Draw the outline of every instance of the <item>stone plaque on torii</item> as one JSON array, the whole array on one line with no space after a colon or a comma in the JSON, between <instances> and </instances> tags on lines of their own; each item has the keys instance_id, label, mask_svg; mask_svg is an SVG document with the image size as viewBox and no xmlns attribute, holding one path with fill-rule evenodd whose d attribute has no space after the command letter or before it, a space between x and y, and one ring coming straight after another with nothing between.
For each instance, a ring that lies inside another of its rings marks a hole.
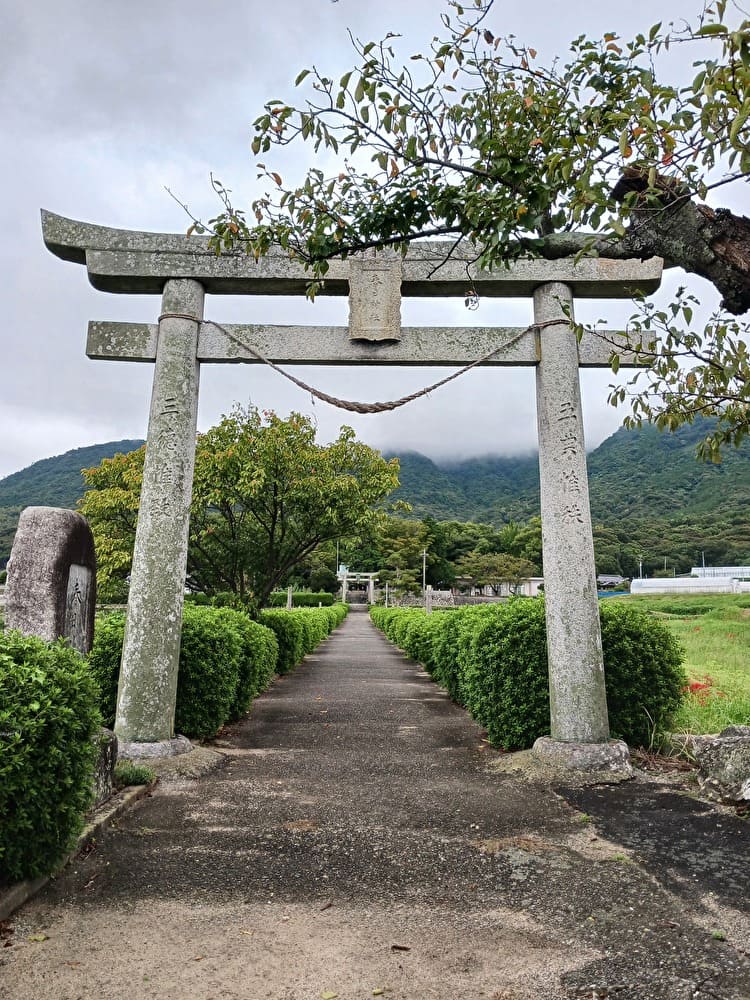
<instances>
[{"instance_id":1,"label":"stone plaque on torii","mask_svg":"<svg viewBox=\"0 0 750 1000\"><path fill-rule=\"evenodd\" d=\"M552 738L538 741L534 752L563 766L624 771L630 768L626 746L609 738L578 367L608 367L615 352L622 367L643 364L622 333L584 334L580 343L571 325L574 298L626 298L655 291L661 280L662 260L616 261L595 258L521 261L504 270L482 271L471 264L476 252L436 242L413 243L405 256L368 254L331 262L322 294L349 296L349 326L217 325L203 319L205 294L304 295L309 278L302 264L279 250L256 261L242 252L216 256L205 237L127 231L82 223L42 212L44 243L58 257L86 265L91 285L106 292L162 295L158 324L90 322L86 354L95 359L154 362L155 368L115 729L124 743L167 745L174 736L174 716L196 432L199 376L201 362L442 366L472 364L535 367ZM400 327L400 296L464 297L469 279L481 297L533 297L534 318L530 328L466 327Z\"/></svg>"}]
</instances>

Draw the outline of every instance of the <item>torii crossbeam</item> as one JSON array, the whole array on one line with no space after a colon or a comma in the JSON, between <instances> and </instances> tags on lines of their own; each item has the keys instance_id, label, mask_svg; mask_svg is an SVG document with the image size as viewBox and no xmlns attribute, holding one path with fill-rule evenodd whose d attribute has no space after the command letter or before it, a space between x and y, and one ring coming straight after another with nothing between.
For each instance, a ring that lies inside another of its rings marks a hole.
<instances>
[{"instance_id":1,"label":"torii crossbeam","mask_svg":"<svg viewBox=\"0 0 750 1000\"><path fill-rule=\"evenodd\" d=\"M309 278L302 264L278 250L257 261L241 252L216 256L205 237L137 232L90 225L42 212L44 242L57 257L85 265L92 285L109 292L163 295L158 325L90 322L87 351L90 358L154 362L155 369L115 727L126 753L137 755L172 746L201 362L381 365L465 365L484 357L483 365L535 366L552 737L537 742L534 753L565 767L628 772L628 747L609 738L578 371L579 367L607 367L616 352L622 365L645 365L624 334L587 335L579 342L571 325L574 298L626 298L655 291L661 281L661 259L617 261L594 258L518 262L505 269L482 271L472 263L476 251L438 242L414 243L403 258L390 253L331 261L322 295L349 295L350 321L347 327L251 325L217 326L203 318L205 294L304 295ZM530 328L450 327L400 327L400 296L464 297L469 283L481 297L533 297L534 318Z\"/></svg>"}]
</instances>

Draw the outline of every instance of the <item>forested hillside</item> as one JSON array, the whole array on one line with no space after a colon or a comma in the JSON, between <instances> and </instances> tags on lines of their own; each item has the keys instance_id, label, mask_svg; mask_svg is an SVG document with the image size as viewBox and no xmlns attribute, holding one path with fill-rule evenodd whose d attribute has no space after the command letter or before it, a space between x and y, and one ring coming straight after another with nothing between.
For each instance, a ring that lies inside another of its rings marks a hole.
<instances>
[{"instance_id":1,"label":"forested hillside","mask_svg":"<svg viewBox=\"0 0 750 1000\"><path fill-rule=\"evenodd\" d=\"M737 450L727 450L722 465L703 464L695 459L695 445L707 432L706 422L699 421L672 434L660 434L653 426L636 431L619 430L588 456L598 572L636 575L640 562L648 575L658 570L684 572L704 558L707 564L750 564L750 443ZM420 453L401 453L401 487L392 497L412 504L411 518L495 525L498 529L510 524L522 525L539 515L539 481L536 455L506 458L491 456L438 464ZM142 441L126 440L83 448L37 463L0 481L0 566L7 558L21 507L32 504L74 507L84 488L79 469L96 465L104 458L139 447Z\"/></svg>"},{"instance_id":2,"label":"forested hillside","mask_svg":"<svg viewBox=\"0 0 750 1000\"><path fill-rule=\"evenodd\" d=\"M61 455L41 460L0 480L0 507L40 505L74 508L85 490L81 470L98 465L102 460L118 453L128 453L140 447L144 442L136 439L127 439L70 450Z\"/></svg>"},{"instance_id":3,"label":"forested hillside","mask_svg":"<svg viewBox=\"0 0 750 1000\"><path fill-rule=\"evenodd\" d=\"M670 435L648 426L640 430L619 430L588 455L592 515L596 521L617 518L660 518L670 513L702 514L730 509L746 509L750 498L750 442L737 450L728 449L720 466L696 461L695 446L706 433L706 421L699 421ZM539 483L537 455L510 458L493 456L440 465L417 453L401 453L401 488L395 496L411 503L416 516L432 516L439 519L462 519L501 525L511 520L525 519L539 513Z\"/></svg>"},{"instance_id":4,"label":"forested hillside","mask_svg":"<svg viewBox=\"0 0 750 1000\"><path fill-rule=\"evenodd\" d=\"M591 503L598 571L635 576L641 562L647 575L657 571L686 572L704 558L707 564L748 564L750 560L750 442L737 450L727 449L721 465L704 464L695 459L695 445L706 435L709 421L699 421L672 434L662 434L651 426L638 430L619 430L588 455ZM523 522L539 514L539 483L537 457L517 458L487 457L438 467L423 455L401 454L401 488L397 496L412 503L413 516L489 523L498 527L511 522ZM445 513L450 506L456 514Z\"/></svg>"},{"instance_id":5,"label":"forested hillside","mask_svg":"<svg viewBox=\"0 0 750 1000\"><path fill-rule=\"evenodd\" d=\"M141 446L144 441L135 439L127 439L72 450L61 455L41 460L0 480L0 566L4 565L8 558L21 509L27 506L54 506L66 508L75 508L84 491L84 485L80 470L98 465L106 457L111 457L118 453L127 453Z\"/></svg>"}]
</instances>

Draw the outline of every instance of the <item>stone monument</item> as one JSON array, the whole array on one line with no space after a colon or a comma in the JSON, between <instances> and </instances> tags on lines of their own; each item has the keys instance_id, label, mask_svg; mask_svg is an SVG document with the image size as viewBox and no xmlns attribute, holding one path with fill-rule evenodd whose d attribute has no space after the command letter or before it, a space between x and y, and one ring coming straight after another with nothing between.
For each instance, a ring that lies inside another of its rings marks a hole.
<instances>
[{"instance_id":1,"label":"stone monument","mask_svg":"<svg viewBox=\"0 0 750 1000\"><path fill-rule=\"evenodd\" d=\"M8 564L5 617L7 627L51 641L64 637L79 652L85 655L90 651L93 641L96 594L96 560L92 533L85 518L73 510L33 506L23 509Z\"/></svg>"},{"instance_id":2,"label":"stone monument","mask_svg":"<svg viewBox=\"0 0 750 1000\"><path fill-rule=\"evenodd\" d=\"M96 561L93 537L87 521L81 514L71 510L51 507L32 506L24 509L20 517L8 565L5 612L6 626L48 641L64 638L83 656L90 651L93 643L96 600ZM96 805L106 800L112 792L114 768L117 758L117 739L110 730L102 729L95 738L98 750L94 779Z\"/></svg>"}]
</instances>

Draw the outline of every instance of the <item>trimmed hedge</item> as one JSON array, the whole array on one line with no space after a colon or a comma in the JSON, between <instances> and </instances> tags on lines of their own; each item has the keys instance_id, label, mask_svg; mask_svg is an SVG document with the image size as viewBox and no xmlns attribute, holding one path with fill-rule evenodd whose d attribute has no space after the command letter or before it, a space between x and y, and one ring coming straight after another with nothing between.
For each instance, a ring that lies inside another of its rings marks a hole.
<instances>
[{"instance_id":1,"label":"trimmed hedge","mask_svg":"<svg viewBox=\"0 0 750 1000\"><path fill-rule=\"evenodd\" d=\"M526 748L550 730L546 635L543 600L518 600L499 605L488 605L426 614L420 609L372 609L373 622L411 657L422 662L435 680L485 728L492 743L506 749ZM664 732L682 697L686 679L682 666L682 650L670 631L658 620L630 605L603 603L600 610L610 729L613 736L634 745L648 745L655 730Z\"/></svg>"},{"instance_id":2,"label":"trimmed hedge","mask_svg":"<svg viewBox=\"0 0 750 1000\"><path fill-rule=\"evenodd\" d=\"M279 651L277 670L280 675L292 671L305 655L313 651L317 646L346 616L348 609L345 604L335 604L329 607L292 609L291 611L277 609L263 610L260 615L260 622L273 630L278 641Z\"/></svg>"},{"instance_id":3,"label":"trimmed hedge","mask_svg":"<svg viewBox=\"0 0 750 1000\"><path fill-rule=\"evenodd\" d=\"M333 605L334 601L333 595L328 592L301 592L293 591L292 596L292 608L316 607L320 606L327 607ZM270 608L286 608L287 602L287 591L276 591L271 593L268 603Z\"/></svg>"},{"instance_id":4,"label":"trimmed hedge","mask_svg":"<svg viewBox=\"0 0 750 1000\"><path fill-rule=\"evenodd\" d=\"M71 847L83 824L83 816L93 800L93 773L99 745L92 739L100 726L97 686L84 659L64 642L47 643L38 638L11 631L0 633L0 825L0 881L7 882L49 874Z\"/></svg>"},{"instance_id":5,"label":"trimmed hedge","mask_svg":"<svg viewBox=\"0 0 750 1000\"><path fill-rule=\"evenodd\" d=\"M278 644L278 651L277 672L282 675L291 671L300 661L304 655L304 642L302 625L295 613L284 610L263 610L260 615L260 623L274 631Z\"/></svg>"},{"instance_id":6,"label":"trimmed hedge","mask_svg":"<svg viewBox=\"0 0 750 1000\"><path fill-rule=\"evenodd\" d=\"M616 665L607 681L607 695L612 734L636 745L648 745L655 732L667 732L669 720L683 699L688 679L682 666L684 650L666 625L643 610L620 603L612 605L605 603L601 608L602 641L605 652L605 667L608 662Z\"/></svg>"},{"instance_id":7,"label":"trimmed hedge","mask_svg":"<svg viewBox=\"0 0 750 1000\"><path fill-rule=\"evenodd\" d=\"M238 613L228 609L185 606L183 612L175 719L175 731L196 738L212 737L228 719L236 698L240 676L240 661L243 649L242 638L232 617Z\"/></svg>"},{"instance_id":8,"label":"trimmed hedge","mask_svg":"<svg viewBox=\"0 0 750 1000\"><path fill-rule=\"evenodd\" d=\"M124 612L114 612L97 616L95 624L93 645L88 657L89 666L100 691L99 705L104 725L112 729L115 719L120 663L123 645L126 616Z\"/></svg>"},{"instance_id":9,"label":"trimmed hedge","mask_svg":"<svg viewBox=\"0 0 750 1000\"><path fill-rule=\"evenodd\" d=\"M273 633L251 620L243 613L232 609L185 605L183 617L175 722L176 730L190 737L203 738L213 736L228 720L241 717L247 710L254 697L267 687L276 670L278 648ZM89 657L91 667L101 691L100 707L106 724L114 723L119 672L125 625L125 614L115 613L97 620L94 645Z\"/></svg>"},{"instance_id":10,"label":"trimmed hedge","mask_svg":"<svg viewBox=\"0 0 750 1000\"><path fill-rule=\"evenodd\" d=\"M239 677L234 699L229 712L229 720L236 721L247 713L254 698L267 689L275 673L278 660L278 643L275 635L270 629L250 619L238 612L227 610L228 614L234 616L234 624L240 636L242 647L239 668Z\"/></svg>"},{"instance_id":11,"label":"trimmed hedge","mask_svg":"<svg viewBox=\"0 0 750 1000\"><path fill-rule=\"evenodd\" d=\"M287 673L342 621L348 609L340 603L331 607L262 612L260 623L253 621L243 612L227 607L197 606L191 603L184 606L175 719L175 730L195 739L214 736L227 721L241 718L248 710L254 698L267 688L275 673ZM114 613L98 619L89 664L100 691L100 708L106 725L114 724L119 673L125 626L125 613Z\"/></svg>"}]
</instances>

